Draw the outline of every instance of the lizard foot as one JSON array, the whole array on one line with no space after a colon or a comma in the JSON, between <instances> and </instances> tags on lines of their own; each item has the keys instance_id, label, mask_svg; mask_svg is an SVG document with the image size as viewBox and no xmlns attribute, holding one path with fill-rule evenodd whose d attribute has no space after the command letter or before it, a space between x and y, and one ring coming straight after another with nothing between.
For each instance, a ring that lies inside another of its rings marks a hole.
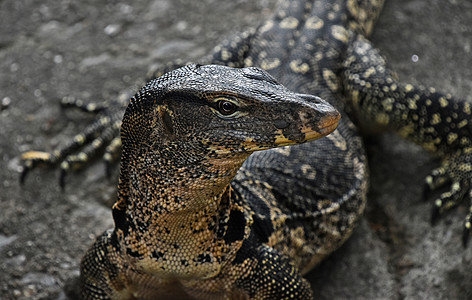
<instances>
[{"instance_id":1,"label":"lizard foot","mask_svg":"<svg viewBox=\"0 0 472 300\"><path fill-rule=\"evenodd\" d=\"M20 184L24 182L29 171L41 165L50 166L60 164L61 174L59 178L59 183L62 189L65 185L65 177L68 171L72 169L79 169L84 166L87 162L106 146L105 152L103 156L107 167L107 174L109 174L110 165L117 157L121 148L121 142L118 134L122 118L118 118L109 112L107 106L94 104L86 104L69 96L61 100L61 105L65 107L74 107L84 111L97 114L97 119L85 129L82 133L78 134L64 146L56 150L51 153L39 151L30 151L22 154L21 159L23 162L23 170L20 176Z\"/></svg>"},{"instance_id":2,"label":"lizard foot","mask_svg":"<svg viewBox=\"0 0 472 300\"><path fill-rule=\"evenodd\" d=\"M432 224L435 224L440 215L458 205L464 198L468 198L470 202L470 207L464 223L464 228L462 241L465 248L468 243L471 228L472 214L472 148L460 149L455 153L444 158L440 167L432 171L431 175L427 176L425 182L424 197L426 198L428 193L446 185L450 187L448 191L441 194L435 201L432 211L431 220Z\"/></svg>"}]
</instances>

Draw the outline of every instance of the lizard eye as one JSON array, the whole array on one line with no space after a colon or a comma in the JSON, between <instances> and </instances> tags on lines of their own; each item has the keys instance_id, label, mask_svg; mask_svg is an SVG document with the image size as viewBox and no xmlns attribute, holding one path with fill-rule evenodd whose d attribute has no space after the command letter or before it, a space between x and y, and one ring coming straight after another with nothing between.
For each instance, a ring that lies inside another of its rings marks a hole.
<instances>
[{"instance_id":1,"label":"lizard eye","mask_svg":"<svg viewBox=\"0 0 472 300\"><path fill-rule=\"evenodd\" d=\"M234 114L237 110L237 105L227 100L221 100L217 101L217 107L219 112L224 116L228 116Z\"/></svg>"}]
</instances>

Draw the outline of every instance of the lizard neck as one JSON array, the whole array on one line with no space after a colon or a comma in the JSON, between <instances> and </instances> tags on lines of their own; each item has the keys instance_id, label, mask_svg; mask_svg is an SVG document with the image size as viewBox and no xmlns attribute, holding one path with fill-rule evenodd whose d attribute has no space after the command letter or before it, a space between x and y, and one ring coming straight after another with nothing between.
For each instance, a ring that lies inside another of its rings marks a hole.
<instances>
[{"instance_id":1,"label":"lizard neck","mask_svg":"<svg viewBox=\"0 0 472 300\"><path fill-rule=\"evenodd\" d=\"M211 158L193 159L193 163L180 164L177 157L172 160L164 159L149 165L149 159L139 160L129 165L128 196L125 209L121 209L118 202L114 207L115 229L121 245L128 255L131 265L141 272L172 278L194 278L211 277L221 271L222 263L221 256L237 251L241 245L233 245L224 249L223 242L225 231L225 223L229 218L232 206L232 190L230 182L248 155L241 156L230 159ZM146 162L147 167L141 166L140 161ZM121 178L121 185L125 179Z\"/></svg>"}]
</instances>

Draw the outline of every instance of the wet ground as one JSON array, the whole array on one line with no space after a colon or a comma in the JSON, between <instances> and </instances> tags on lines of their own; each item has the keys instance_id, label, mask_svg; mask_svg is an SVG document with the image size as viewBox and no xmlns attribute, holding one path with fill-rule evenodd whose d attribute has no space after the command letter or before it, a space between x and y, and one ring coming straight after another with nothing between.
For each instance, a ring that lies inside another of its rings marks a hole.
<instances>
[{"instance_id":1,"label":"wet ground","mask_svg":"<svg viewBox=\"0 0 472 300\"><path fill-rule=\"evenodd\" d=\"M49 151L63 144L92 120L88 114L62 110L58 103L63 96L73 96L90 102L111 99L132 93L142 84L148 70L175 58L194 59L204 54L223 38L250 26L254 26L270 14L275 0L219 0L79 1L53 0L45 1L3 0L0 4L0 299L66 299L64 287L70 285L77 276L80 258L96 236L112 225L109 203L113 201L117 174L106 180L103 163L98 159L87 169L68 176L65 192L58 187L58 170L35 170L27 179L23 188L18 183L19 153L32 149ZM318 299L472 299L472 248L463 249L461 245L462 222L467 209L465 205L444 216L435 227L430 226L431 203L421 201L423 179L437 164L428 154L390 134L368 140L372 176L368 208L365 217L351 239L340 249L308 275ZM455 0L388 1L374 33L373 40L387 58L402 80L434 87L472 101L472 2Z\"/></svg>"}]
</instances>

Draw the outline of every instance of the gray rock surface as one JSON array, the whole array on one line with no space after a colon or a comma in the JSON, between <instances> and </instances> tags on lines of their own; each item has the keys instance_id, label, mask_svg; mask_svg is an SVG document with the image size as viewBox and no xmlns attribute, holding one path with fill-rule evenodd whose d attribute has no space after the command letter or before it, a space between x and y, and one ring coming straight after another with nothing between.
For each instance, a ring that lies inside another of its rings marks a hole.
<instances>
[{"instance_id":1,"label":"gray rock surface","mask_svg":"<svg viewBox=\"0 0 472 300\"><path fill-rule=\"evenodd\" d=\"M204 54L227 35L255 25L270 14L275 0L205 0L93 1L47 0L43 1L5 0L0 2L0 293L0 299L66 299L64 288L73 289L81 256L97 235L113 225L109 206L114 197L117 175L116 168L112 179L106 179L103 165L98 159L86 169L69 175L64 193L59 188L57 170L34 170L22 188L18 183L19 153L32 149L49 151L65 143L93 119L84 113L62 110L58 104L61 97L72 96L89 102L128 96L144 83L146 72L156 64L162 64L174 58L194 59ZM431 202L421 202L423 179L437 164L426 152L390 134L385 134L367 141L372 176L368 208L363 221L348 242L308 275L318 299L472 299L472 250L461 248L462 220L468 207L463 205L442 218L436 226L430 227ZM373 40L387 58L402 80L432 86L472 101L472 2L463 0L390 0L386 5L374 33Z\"/></svg>"}]
</instances>

